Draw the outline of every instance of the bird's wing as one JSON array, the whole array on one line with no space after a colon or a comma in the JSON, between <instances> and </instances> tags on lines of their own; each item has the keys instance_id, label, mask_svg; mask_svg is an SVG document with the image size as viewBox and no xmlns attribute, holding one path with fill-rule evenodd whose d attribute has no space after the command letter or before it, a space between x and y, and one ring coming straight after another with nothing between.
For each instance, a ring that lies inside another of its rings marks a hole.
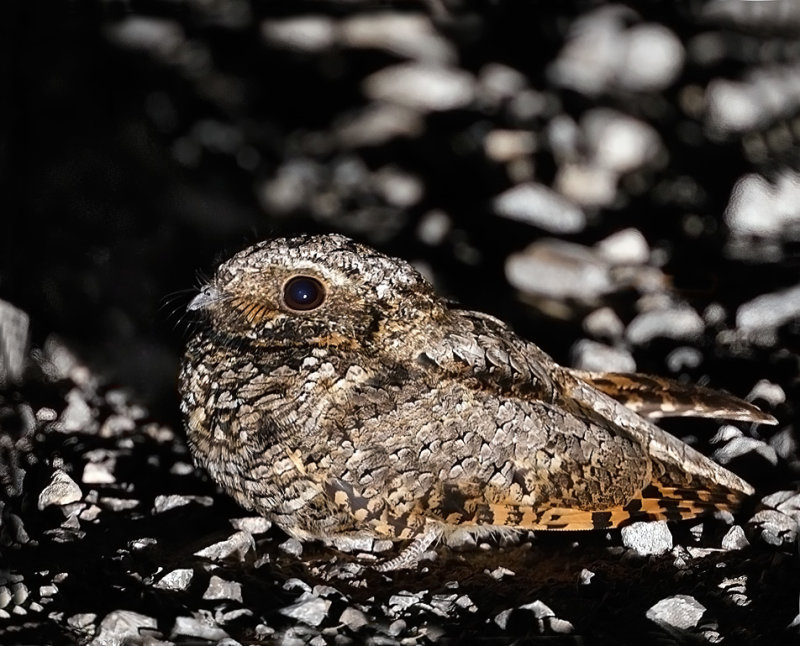
<instances>
[{"instance_id":1,"label":"bird's wing","mask_svg":"<svg viewBox=\"0 0 800 646\"><path fill-rule=\"evenodd\" d=\"M691 384L686 384L667 378L636 373L617 373L595 372L567 369L571 374L618 401L635 412L649 419L658 419L664 417L703 417L769 424L776 424L777 420L771 415L762 411L755 406L728 393Z\"/></svg>"}]
</instances>

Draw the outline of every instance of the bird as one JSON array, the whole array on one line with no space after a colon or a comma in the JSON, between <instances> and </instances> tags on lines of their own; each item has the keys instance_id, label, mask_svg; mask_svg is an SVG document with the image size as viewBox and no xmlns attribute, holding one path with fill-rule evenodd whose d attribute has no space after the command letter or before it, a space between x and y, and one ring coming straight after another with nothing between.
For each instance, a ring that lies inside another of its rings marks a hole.
<instances>
[{"instance_id":1,"label":"bird","mask_svg":"<svg viewBox=\"0 0 800 646\"><path fill-rule=\"evenodd\" d=\"M196 462L236 503L269 519L294 539L342 544L367 539L397 542L399 554L374 565L381 572L417 566L425 550L467 534L562 530L606 530L638 521L683 520L718 510L733 510L754 491L750 484L654 424L661 416L697 416L773 424L775 418L733 395L656 376L633 373L588 372L565 367L498 318L448 301L409 263L337 234L273 238L246 248L221 264L187 307L198 316L198 329L188 342L178 381L188 444Z\"/></svg>"}]
</instances>

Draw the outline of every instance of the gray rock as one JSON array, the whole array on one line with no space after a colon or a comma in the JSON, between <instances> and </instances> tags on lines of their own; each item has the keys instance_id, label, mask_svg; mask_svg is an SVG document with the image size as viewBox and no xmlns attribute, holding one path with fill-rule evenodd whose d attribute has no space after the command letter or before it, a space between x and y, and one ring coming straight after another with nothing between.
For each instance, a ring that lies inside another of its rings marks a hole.
<instances>
[{"instance_id":1,"label":"gray rock","mask_svg":"<svg viewBox=\"0 0 800 646\"><path fill-rule=\"evenodd\" d=\"M261 25L261 36L272 45L305 52L318 52L326 50L333 46L336 41L336 22L329 17L316 15L305 15L305 16L276 20L266 20Z\"/></svg>"},{"instance_id":2,"label":"gray rock","mask_svg":"<svg viewBox=\"0 0 800 646\"><path fill-rule=\"evenodd\" d=\"M638 229L628 228L617 232L598 242L595 247L601 257L612 264L621 264L640 265L648 262L650 255L650 250L647 241Z\"/></svg>"},{"instance_id":3,"label":"gray rock","mask_svg":"<svg viewBox=\"0 0 800 646\"><path fill-rule=\"evenodd\" d=\"M682 630L688 630L697 627L707 609L690 595L675 595L661 600L647 610L646 617L657 624L667 627Z\"/></svg>"},{"instance_id":4,"label":"gray rock","mask_svg":"<svg viewBox=\"0 0 800 646\"><path fill-rule=\"evenodd\" d=\"M621 529L622 544L642 556L663 554L673 548L673 537L665 520L656 522L636 522Z\"/></svg>"},{"instance_id":5,"label":"gray rock","mask_svg":"<svg viewBox=\"0 0 800 646\"><path fill-rule=\"evenodd\" d=\"M583 322L583 327L585 331L593 337L614 340L621 338L624 332L624 325L614 310L609 307L602 307L588 314Z\"/></svg>"},{"instance_id":6,"label":"gray rock","mask_svg":"<svg viewBox=\"0 0 800 646\"><path fill-rule=\"evenodd\" d=\"M611 278L608 265L598 259L594 251L581 245L546 239L533 243L520 252L511 255L507 260L505 266L506 277L513 287L531 296L558 299L574 299L586 302L593 302L601 296L614 290L616 286Z\"/></svg>"},{"instance_id":7,"label":"gray rock","mask_svg":"<svg viewBox=\"0 0 800 646\"><path fill-rule=\"evenodd\" d=\"M303 546L301 542L294 538L289 538L278 546L283 552L296 558L299 558L302 554L303 550Z\"/></svg>"},{"instance_id":8,"label":"gray rock","mask_svg":"<svg viewBox=\"0 0 800 646\"><path fill-rule=\"evenodd\" d=\"M215 575L210 578L209 584L203 595L203 599L212 600L216 600L225 599L243 602L242 593L242 583L227 581Z\"/></svg>"},{"instance_id":9,"label":"gray rock","mask_svg":"<svg viewBox=\"0 0 800 646\"><path fill-rule=\"evenodd\" d=\"M652 128L644 122L608 108L593 108L582 117L580 125L589 150L589 158L592 164L616 175L621 175L640 168L653 159L663 148L660 138ZM619 254L620 260L614 260L623 264L643 264L649 259L649 249L643 236L635 229L629 229L614 234L599 244L600 251Z\"/></svg>"},{"instance_id":10,"label":"gray rock","mask_svg":"<svg viewBox=\"0 0 800 646\"><path fill-rule=\"evenodd\" d=\"M572 349L572 365L580 370L593 371L626 372L633 372L637 369L634 358L627 350L613 347L587 339L582 339L575 344Z\"/></svg>"},{"instance_id":11,"label":"gray rock","mask_svg":"<svg viewBox=\"0 0 800 646\"><path fill-rule=\"evenodd\" d=\"M721 544L722 549L727 550L741 550L747 548L750 544L745 535L743 528L739 525L733 525L728 531L722 539Z\"/></svg>"},{"instance_id":12,"label":"gray rock","mask_svg":"<svg viewBox=\"0 0 800 646\"><path fill-rule=\"evenodd\" d=\"M770 464L774 466L778 464L778 457L774 449L763 441L753 438L743 437L735 437L728 442L721 448L716 450L713 456L715 460L721 464L725 465L729 463L733 460L751 452L762 457Z\"/></svg>"},{"instance_id":13,"label":"gray rock","mask_svg":"<svg viewBox=\"0 0 800 646\"><path fill-rule=\"evenodd\" d=\"M673 373L678 373L699 367L703 359L703 355L701 351L693 347L686 346L682 346L671 351L666 358L667 367Z\"/></svg>"},{"instance_id":14,"label":"gray rock","mask_svg":"<svg viewBox=\"0 0 800 646\"><path fill-rule=\"evenodd\" d=\"M341 21L339 25L339 40L345 47L364 48L382 50L394 55L442 65L456 63L456 53L452 45L435 30L429 17L422 14L404 14L387 12L351 17Z\"/></svg>"},{"instance_id":15,"label":"gray rock","mask_svg":"<svg viewBox=\"0 0 800 646\"><path fill-rule=\"evenodd\" d=\"M76 388L68 392L66 396L67 406L61 414L56 427L63 432L93 432L96 426L93 410L85 400L81 391Z\"/></svg>"},{"instance_id":16,"label":"gray rock","mask_svg":"<svg viewBox=\"0 0 800 646\"><path fill-rule=\"evenodd\" d=\"M575 233L583 230L586 223L586 216L580 208L555 191L541 184L530 182L516 185L495 198L493 205L496 214L510 219L524 222L553 233Z\"/></svg>"},{"instance_id":17,"label":"gray rock","mask_svg":"<svg viewBox=\"0 0 800 646\"><path fill-rule=\"evenodd\" d=\"M626 8L612 5L603 7L584 15L573 23L566 44L549 70L551 76L556 83L590 96L605 92L614 87L633 92L658 91L670 84L681 70L685 54L682 44L675 34L662 25L649 23L628 25L635 16Z\"/></svg>"},{"instance_id":18,"label":"gray rock","mask_svg":"<svg viewBox=\"0 0 800 646\"><path fill-rule=\"evenodd\" d=\"M106 615L100 623L98 632L95 638L90 642L91 646L119 646L129 640L140 639L140 630L145 629L155 630L157 626L156 619L139 613L127 610L115 610Z\"/></svg>"},{"instance_id":19,"label":"gray rock","mask_svg":"<svg viewBox=\"0 0 800 646\"><path fill-rule=\"evenodd\" d=\"M213 505L213 498L206 496L183 495L173 494L168 495L157 495L154 501L153 513L157 514L165 512L172 509L194 503L198 504L204 507L209 507Z\"/></svg>"},{"instance_id":20,"label":"gray rock","mask_svg":"<svg viewBox=\"0 0 800 646\"><path fill-rule=\"evenodd\" d=\"M194 576L193 570L188 568L179 568L171 571L162 577L154 586L154 588L177 591L184 591L188 589Z\"/></svg>"},{"instance_id":21,"label":"gray rock","mask_svg":"<svg viewBox=\"0 0 800 646\"><path fill-rule=\"evenodd\" d=\"M790 516L772 509L758 511L748 522L747 527L751 535L758 537L762 542L775 547L793 546L797 539L798 531L798 523Z\"/></svg>"},{"instance_id":22,"label":"gray rock","mask_svg":"<svg viewBox=\"0 0 800 646\"><path fill-rule=\"evenodd\" d=\"M676 305L671 307L648 310L639 314L629 323L626 333L626 339L635 345L643 345L657 338L669 338L679 340L695 340L702 335L705 327L702 319L697 312L688 305Z\"/></svg>"},{"instance_id":23,"label":"gray rock","mask_svg":"<svg viewBox=\"0 0 800 646\"><path fill-rule=\"evenodd\" d=\"M361 611L355 608L349 607L342 612L339 621L350 629L351 631L356 632L361 628L369 623L368 617Z\"/></svg>"},{"instance_id":24,"label":"gray rock","mask_svg":"<svg viewBox=\"0 0 800 646\"><path fill-rule=\"evenodd\" d=\"M226 540L211 545L196 552L194 555L212 560L220 560L236 554L238 560L244 560L245 555L250 551L255 549L255 543L252 535L247 532L239 531L232 535Z\"/></svg>"},{"instance_id":25,"label":"gray rock","mask_svg":"<svg viewBox=\"0 0 800 646\"><path fill-rule=\"evenodd\" d=\"M453 110L467 106L473 101L476 90L475 78L471 74L456 68L420 63L403 63L383 68L367 77L363 85L365 94L371 99L390 103L423 112Z\"/></svg>"},{"instance_id":26,"label":"gray rock","mask_svg":"<svg viewBox=\"0 0 800 646\"><path fill-rule=\"evenodd\" d=\"M256 516L254 517L248 517L232 519L230 521L233 527L238 530L247 532L254 535L265 533L271 529L272 525L272 521L260 516Z\"/></svg>"},{"instance_id":27,"label":"gray rock","mask_svg":"<svg viewBox=\"0 0 800 646\"><path fill-rule=\"evenodd\" d=\"M173 637L190 637L217 642L229 637L227 633L221 628L217 624L214 620L208 613L202 611L192 616L184 616L176 618L171 635Z\"/></svg>"},{"instance_id":28,"label":"gray rock","mask_svg":"<svg viewBox=\"0 0 800 646\"><path fill-rule=\"evenodd\" d=\"M764 331L770 331L800 316L800 285L792 288L760 296L740 306L736 314L736 327L745 334L749 335Z\"/></svg>"},{"instance_id":29,"label":"gray rock","mask_svg":"<svg viewBox=\"0 0 800 646\"><path fill-rule=\"evenodd\" d=\"M765 379L760 379L752 388L746 399L750 401L757 399L762 399L768 403L772 408L786 402L786 395L781 386Z\"/></svg>"},{"instance_id":30,"label":"gray rock","mask_svg":"<svg viewBox=\"0 0 800 646\"><path fill-rule=\"evenodd\" d=\"M309 598L303 599L292 605L279 610L280 614L311 626L319 626L326 618L332 602L328 600L308 595Z\"/></svg>"},{"instance_id":31,"label":"gray rock","mask_svg":"<svg viewBox=\"0 0 800 646\"><path fill-rule=\"evenodd\" d=\"M61 506L80 501L83 495L79 486L63 471L59 469L54 472L49 483L41 492L38 499L38 509L42 510L51 505L57 505Z\"/></svg>"},{"instance_id":32,"label":"gray rock","mask_svg":"<svg viewBox=\"0 0 800 646\"><path fill-rule=\"evenodd\" d=\"M25 312L5 301L0 300L0 387L10 383L16 383L22 380L25 361L28 349L29 325L29 317Z\"/></svg>"}]
</instances>

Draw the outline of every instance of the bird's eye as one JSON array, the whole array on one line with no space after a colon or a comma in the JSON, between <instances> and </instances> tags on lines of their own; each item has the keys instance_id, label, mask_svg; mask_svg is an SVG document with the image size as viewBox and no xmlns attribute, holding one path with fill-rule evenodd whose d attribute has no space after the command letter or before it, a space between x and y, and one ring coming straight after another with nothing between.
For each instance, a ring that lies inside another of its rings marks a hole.
<instances>
[{"instance_id":1,"label":"bird's eye","mask_svg":"<svg viewBox=\"0 0 800 646\"><path fill-rule=\"evenodd\" d=\"M296 276L286 281L283 292L283 299L286 306L290 309L297 311L307 311L315 309L323 303L326 293L323 285L318 279L307 276Z\"/></svg>"}]
</instances>

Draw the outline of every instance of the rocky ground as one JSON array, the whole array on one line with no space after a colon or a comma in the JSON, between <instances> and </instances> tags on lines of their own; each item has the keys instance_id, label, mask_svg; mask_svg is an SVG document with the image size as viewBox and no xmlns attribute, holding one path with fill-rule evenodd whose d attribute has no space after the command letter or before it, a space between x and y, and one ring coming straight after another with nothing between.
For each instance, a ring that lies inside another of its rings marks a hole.
<instances>
[{"instance_id":1,"label":"rocky ground","mask_svg":"<svg viewBox=\"0 0 800 646\"><path fill-rule=\"evenodd\" d=\"M416 2L185 0L66 3L59 8L17 0L0 8L5 85L0 154L5 233L0 243L0 642L11 644L279 644L562 643L800 643L798 398L800 199L800 6L792 0L618 3L439 0ZM739 514L677 525L649 524L607 533L537 534L511 544L492 542L428 554L420 570L382 574L365 566L367 556L292 541L263 519L249 518L191 465L178 415L174 374L191 322L182 312L200 278L231 252L268 235L303 232L340 231L415 262L450 297L508 320L562 363L592 369L640 370L702 383L747 397L779 418L777 427L679 420L665 427L749 480L758 492Z\"/></svg>"}]
</instances>

